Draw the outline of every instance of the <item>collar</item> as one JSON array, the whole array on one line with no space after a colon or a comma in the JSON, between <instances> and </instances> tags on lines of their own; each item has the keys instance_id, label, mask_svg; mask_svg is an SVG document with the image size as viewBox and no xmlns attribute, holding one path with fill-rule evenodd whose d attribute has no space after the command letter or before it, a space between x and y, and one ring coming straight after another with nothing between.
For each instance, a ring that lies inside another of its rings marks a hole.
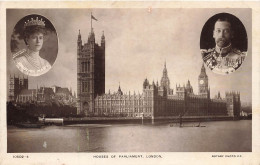
<instances>
[{"instance_id":1,"label":"collar","mask_svg":"<svg viewBox=\"0 0 260 165\"><path fill-rule=\"evenodd\" d=\"M226 47L221 48L216 45L215 49L216 51L219 55L220 56L224 57L225 56L232 50L232 45L230 44Z\"/></svg>"},{"instance_id":2,"label":"collar","mask_svg":"<svg viewBox=\"0 0 260 165\"><path fill-rule=\"evenodd\" d=\"M28 47L26 51L27 53L27 55L34 58L39 56L39 51L36 51L30 50Z\"/></svg>"}]
</instances>

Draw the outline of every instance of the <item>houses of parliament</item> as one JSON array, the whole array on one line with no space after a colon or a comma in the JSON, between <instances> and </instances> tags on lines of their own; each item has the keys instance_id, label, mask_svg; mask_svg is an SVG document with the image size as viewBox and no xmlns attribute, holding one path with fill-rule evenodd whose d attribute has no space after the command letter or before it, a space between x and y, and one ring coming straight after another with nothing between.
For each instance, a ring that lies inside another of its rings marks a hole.
<instances>
[{"instance_id":1,"label":"houses of parliament","mask_svg":"<svg viewBox=\"0 0 260 165\"><path fill-rule=\"evenodd\" d=\"M210 98L209 80L204 65L202 65L198 79L198 94L194 94L190 81L187 81L186 85L181 86L179 85L175 87L175 92L170 86L170 80L168 76L166 63L164 66L160 83L150 82L146 78L142 84L143 88L142 94L137 93L129 94L123 94L119 84L118 92L110 93L105 93L105 37L104 32L101 38L101 44L96 43L94 31L92 27L87 41L88 42L83 44L82 41L80 31L78 35L77 46L77 110L79 114L83 113L87 116L110 117L146 117L150 118L176 116L222 116L239 117L241 106L240 97L240 93L236 92L225 92L225 98L221 98L220 93L214 98Z\"/></svg>"}]
</instances>

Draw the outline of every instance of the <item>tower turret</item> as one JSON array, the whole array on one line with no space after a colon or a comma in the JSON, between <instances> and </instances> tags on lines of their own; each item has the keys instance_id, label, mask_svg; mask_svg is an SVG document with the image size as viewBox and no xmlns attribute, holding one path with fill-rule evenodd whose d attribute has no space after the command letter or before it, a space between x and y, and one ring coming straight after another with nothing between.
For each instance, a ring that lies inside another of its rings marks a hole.
<instances>
[{"instance_id":1,"label":"tower turret","mask_svg":"<svg viewBox=\"0 0 260 165\"><path fill-rule=\"evenodd\" d=\"M88 39L88 43L90 43L94 45L95 43L95 33L94 35L93 27L91 31L89 34Z\"/></svg>"},{"instance_id":2,"label":"tower turret","mask_svg":"<svg viewBox=\"0 0 260 165\"><path fill-rule=\"evenodd\" d=\"M82 113L88 116L98 115L95 109L95 104L94 99L99 96L105 93L105 43L105 39L103 35L101 38L101 46L95 43L95 37L94 30L92 26L92 19L97 20L91 13L91 30L88 36L87 42L83 47L80 31L79 33L77 43L78 43L77 74L77 104L78 114Z\"/></svg>"},{"instance_id":3,"label":"tower turret","mask_svg":"<svg viewBox=\"0 0 260 165\"><path fill-rule=\"evenodd\" d=\"M170 80L169 80L166 66L166 62L165 62L163 71L163 75L161 79L161 86L166 89L168 95L170 92Z\"/></svg>"},{"instance_id":4,"label":"tower turret","mask_svg":"<svg viewBox=\"0 0 260 165\"><path fill-rule=\"evenodd\" d=\"M147 81L147 77L144 81L143 85L143 89L145 89L149 84L148 79Z\"/></svg>"},{"instance_id":5,"label":"tower turret","mask_svg":"<svg viewBox=\"0 0 260 165\"><path fill-rule=\"evenodd\" d=\"M119 83L119 87L117 93L119 95L123 95L123 93L121 89L121 88Z\"/></svg>"},{"instance_id":6,"label":"tower turret","mask_svg":"<svg viewBox=\"0 0 260 165\"><path fill-rule=\"evenodd\" d=\"M103 33L101 37L101 46L104 50L105 48L105 41L104 30Z\"/></svg>"},{"instance_id":7,"label":"tower turret","mask_svg":"<svg viewBox=\"0 0 260 165\"><path fill-rule=\"evenodd\" d=\"M81 37L80 30L79 31L77 43L77 49L79 53L82 47L82 41Z\"/></svg>"}]
</instances>

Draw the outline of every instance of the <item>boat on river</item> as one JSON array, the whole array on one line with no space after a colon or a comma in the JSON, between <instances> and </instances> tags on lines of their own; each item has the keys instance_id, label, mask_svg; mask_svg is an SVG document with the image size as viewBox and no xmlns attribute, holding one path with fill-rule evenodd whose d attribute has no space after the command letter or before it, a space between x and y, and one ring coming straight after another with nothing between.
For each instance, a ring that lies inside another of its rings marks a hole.
<instances>
[{"instance_id":1,"label":"boat on river","mask_svg":"<svg viewBox=\"0 0 260 165\"><path fill-rule=\"evenodd\" d=\"M178 120L175 124L174 126L174 124L170 124L170 127L174 127L177 126L178 122L179 124L179 126L180 128L185 127L207 127L205 125L201 125L201 124L200 120L198 125L184 125L182 121L182 116L184 116L180 114L179 117L179 123Z\"/></svg>"},{"instance_id":2,"label":"boat on river","mask_svg":"<svg viewBox=\"0 0 260 165\"><path fill-rule=\"evenodd\" d=\"M14 125L20 128L42 128L40 127L44 126L44 124L38 123L17 123Z\"/></svg>"}]
</instances>

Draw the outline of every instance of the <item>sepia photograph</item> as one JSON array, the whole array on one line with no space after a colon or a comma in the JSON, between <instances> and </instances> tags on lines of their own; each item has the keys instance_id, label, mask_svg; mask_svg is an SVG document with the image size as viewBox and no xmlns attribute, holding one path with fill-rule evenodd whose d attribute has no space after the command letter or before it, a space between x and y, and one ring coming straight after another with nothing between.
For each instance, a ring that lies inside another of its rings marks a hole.
<instances>
[{"instance_id":1,"label":"sepia photograph","mask_svg":"<svg viewBox=\"0 0 260 165\"><path fill-rule=\"evenodd\" d=\"M208 20L205 24L202 31L201 36L201 44L202 50L201 48L202 57L206 65L214 72L220 74L228 74L232 73L241 66L246 56L248 43L247 40L247 36L245 28L240 20L233 15L226 13L221 13L215 15ZM214 39L214 47L212 44L212 39ZM206 47L208 49L202 49Z\"/></svg>"},{"instance_id":2,"label":"sepia photograph","mask_svg":"<svg viewBox=\"0 0 260 165\"><path fill-rule=\"evenodd\" d=\"M6 25L7 43L6 55L7 59L7 153L79 152L252 152L252 68L251 43L252 13L251 9L6 9ZM212 72L214 52L219 53L217 49L221 51L220 56L226 51L227 56L237 61L241 60L234 69L240 68L235 72L227 75L220 75ZM221 14L238 18L243 22L243 50L230 48L234 29L240 29L224 18L215 17L211 23L214 29L205 27L212 15L218 16L223 11L231 14ZM217 46L212 50L205 50L202 59L201 54L201 48L211 48L209 44L200 36L208 33ZM224 37L220 38L218 33L224 33ZM40 55L43 48L46 56ZM244 60L244 51L249 53ZM204 27L208 30L201 32Z\"/></svg>"},{"instance_id":3,"label":"sepia photograph","mask_svg":"<svg viewBox=\"0 0 260 165\"><path fill-rule=\"evenodd\" d=\"M1 109L0 126L0 164L7 165L26 164L30 165L105 164L168 164L181 165L192 164L196 165L239 164L259 165L258 155L260 150L259 131L260 118L259 113L259 61L259 19L260 9L257 2L144 2L40 2L0 2L0 19L2 23L0 27L0 73L1 95L0 104Z\"/></svg>"},{"instance_id":4,"label":"sepia photograph","mask_svg":"<svg viewBox=\"0 0 260 165\"><path fill-rule=\"evenodd\" d=\"M11 36L11 51L13 56L13 60L18 69L25 75L30 76L39 76L49 71L55 60L57 56L58 48L58 42L57 35L53 26L47 19L42 16L38 15L28 15L19 20L14 28L13 32Z\"/></svg>"}]
</instances>

